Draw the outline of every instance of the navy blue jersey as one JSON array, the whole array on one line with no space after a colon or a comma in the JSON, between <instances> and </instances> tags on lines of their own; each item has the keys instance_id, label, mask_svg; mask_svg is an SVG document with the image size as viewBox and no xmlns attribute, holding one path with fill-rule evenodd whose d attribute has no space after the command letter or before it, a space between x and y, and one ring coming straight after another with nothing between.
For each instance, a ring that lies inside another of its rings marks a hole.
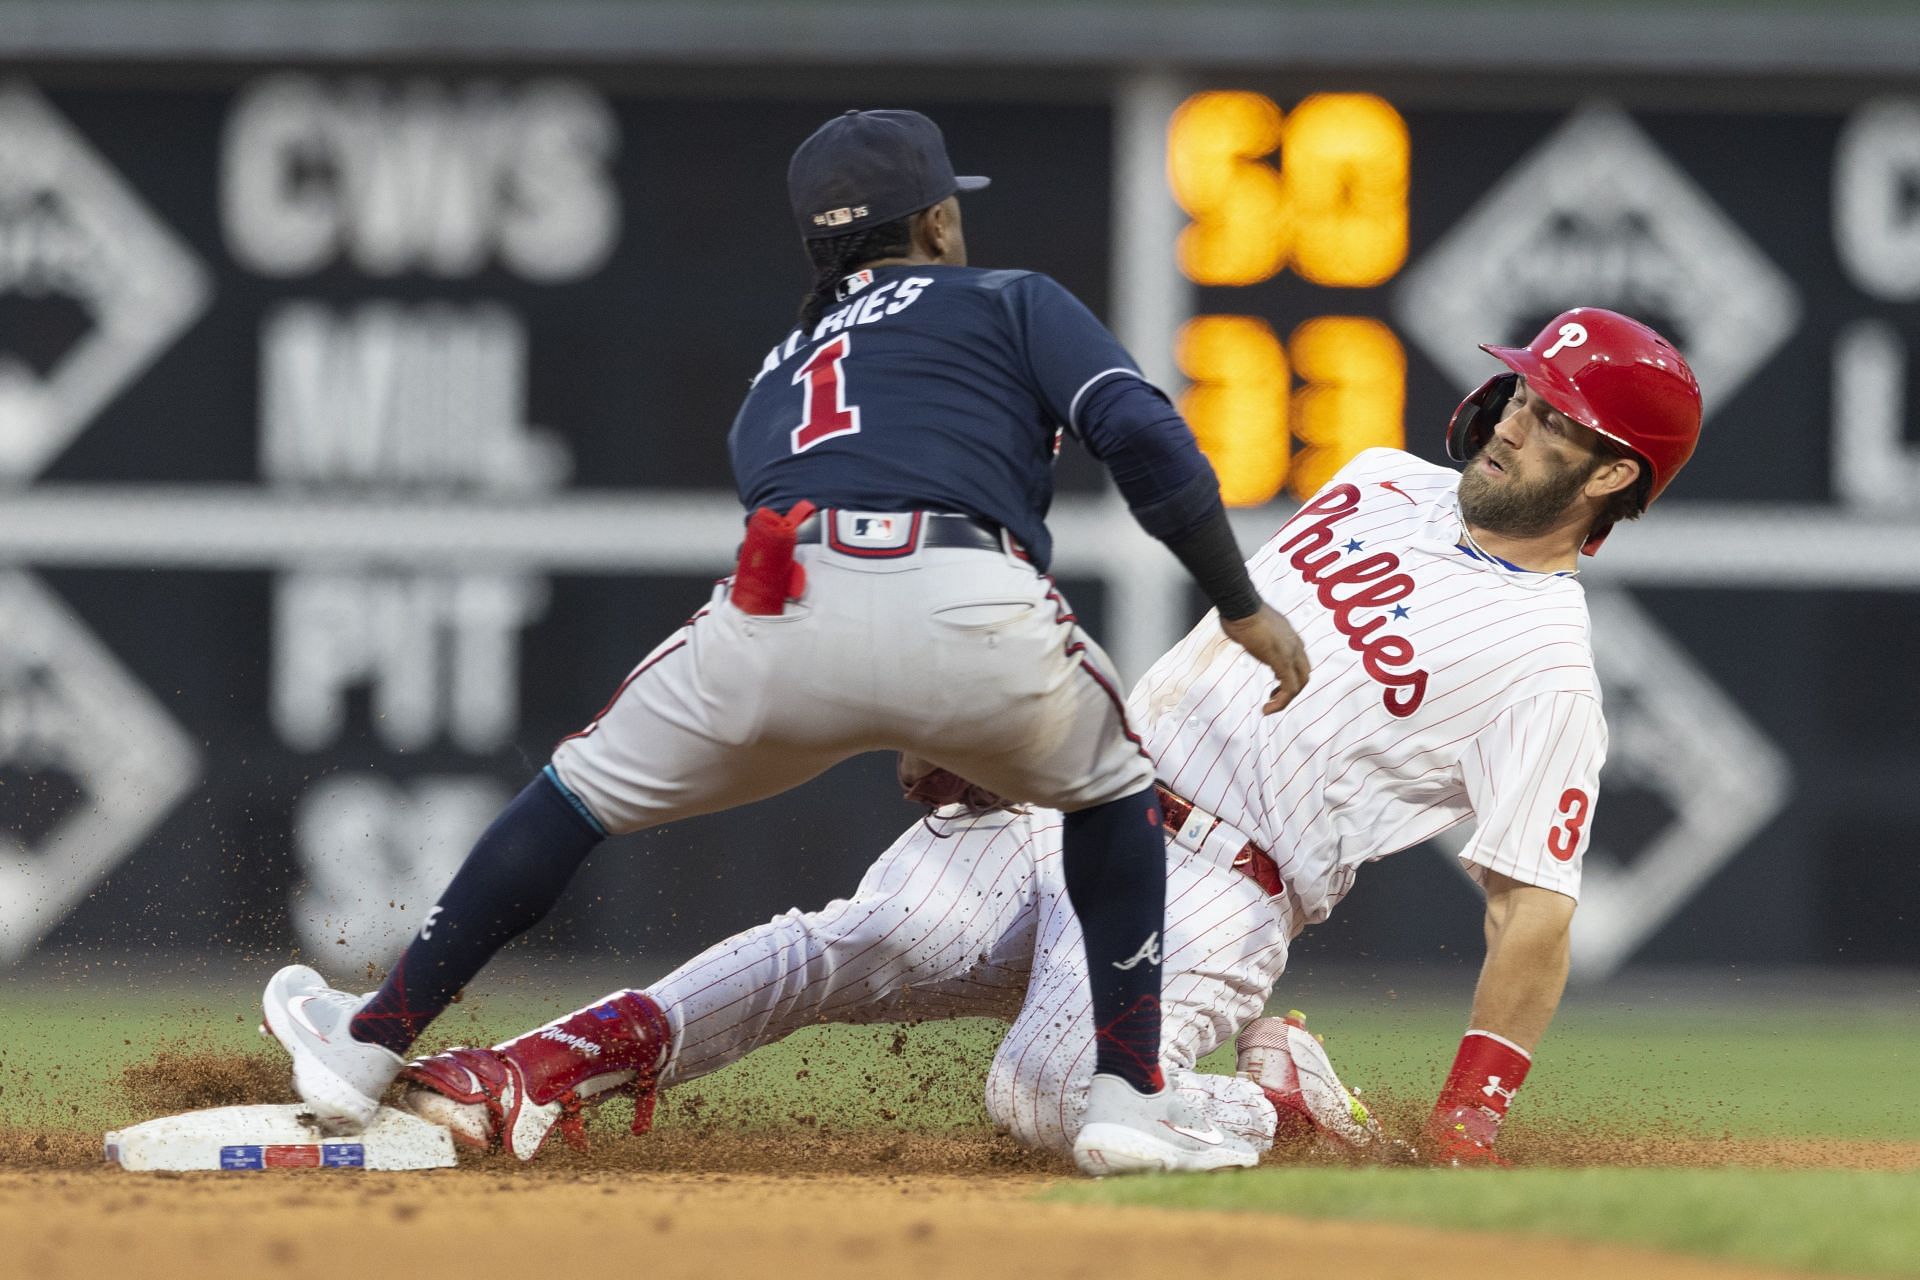
<instances>
[{"instance_id":1,"label":"navy blue jersey","mask_svg":"<svg viewBox=\"0 0 1920 1280\"><path fill-rule=\"evenodd\" d=\"M849 278L859 289L826 313L810 333L796 329L765 358L728 438L738 491L745 506L786 510L798 501L876 511L927 509L970 514L1007 528L1043 570L1050 561L1051 540L1043 522L1054 492L1052 466L1057 427L1075 428L1074 413L1090 388L1114 376L1138 377L1137 365L1108 330L1060 284L1038 273L935 265L882 266Z\"/></svg>"}]
</instances>

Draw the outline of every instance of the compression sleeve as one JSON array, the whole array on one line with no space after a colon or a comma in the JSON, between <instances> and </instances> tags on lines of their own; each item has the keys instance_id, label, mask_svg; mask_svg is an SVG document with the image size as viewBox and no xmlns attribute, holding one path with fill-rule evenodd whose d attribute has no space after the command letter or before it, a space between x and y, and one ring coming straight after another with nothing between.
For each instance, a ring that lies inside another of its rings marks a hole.
<instances>
[{"instance_id":1,"label":"compression sleeve","mask_svg":"<svg viewBox=\"0 0 1920 1280\"><path fill-rule=\"evenodd\" d=\"M1209 513L1205 501L1189 509L1171 502L1203 475L1217 500L1218 486L1208 460L1201 454L1188 426L1162 392L1136 375L1108 377L1082 396L1073 425L1090 453L1105 465L1124 497L1148 532L1163 540L1179 536Z\"/></svg>"},{"instance_id":2,"label":"compression sleeve","mask_svg":"<svg viewBox=\"0 0 1920 1280\"><path fill-rule=\"evenodd\" d=\"M1213 515L1179 539L1166 539L1166 545L1185 567L1223 619L1231 621L1251 616L1259 610L1263 602L1250 577L1216 486L1213 493Z\"/></svg>"},{"instance_id":3,"label":"compression sleeve","mask_svg":"<svg viewBox=\"0 0 1920 1280\"><path fill-rule=\"evenodd\" d=\"M1258 611L1261 601L1248 573L1221 500L1216 475L1180 415L1160 391L1134 375L1107 379L1093 387L1078 406L1077 429L1091 453L1106 466L1141 527L1169 547L1224 618L1237 619Z\"/></svg>"}]
</instances>

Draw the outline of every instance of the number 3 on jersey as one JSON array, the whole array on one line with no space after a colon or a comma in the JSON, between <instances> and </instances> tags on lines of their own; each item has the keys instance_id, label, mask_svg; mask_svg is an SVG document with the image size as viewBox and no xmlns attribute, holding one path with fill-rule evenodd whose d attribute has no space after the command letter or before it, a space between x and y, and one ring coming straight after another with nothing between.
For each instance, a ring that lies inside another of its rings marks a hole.
<instances>
[{"instance_id":1,"label":"number 3 on jersey","mask_svg":"<svg viewBox=\"0 0 1920 1280\"><path fill-rule=\"evenodd\" d=\"M792 376L793 385L804 385L802 422L791 433L792 452L798 454L827 439L860 432L860 407L847 404L843 364L850 351L850 336L842 334L815 350Z\"/></svg>"},{"instance_id":2,"label":"number 3 on jersey","mask_svg":"<svg viewBox=\"0 0 1920 1280\"><path fill-rule=\"evenodd\" d=\"M1586 793L1580 789L1568 788L1560 798L1557 812L1564 816L1562 821L1551 828L1547 842L1549 852L1557 861L1570 861L1579 848L1582 832L1590 813L1591 803Z\"/></svg>"}]
</instances>

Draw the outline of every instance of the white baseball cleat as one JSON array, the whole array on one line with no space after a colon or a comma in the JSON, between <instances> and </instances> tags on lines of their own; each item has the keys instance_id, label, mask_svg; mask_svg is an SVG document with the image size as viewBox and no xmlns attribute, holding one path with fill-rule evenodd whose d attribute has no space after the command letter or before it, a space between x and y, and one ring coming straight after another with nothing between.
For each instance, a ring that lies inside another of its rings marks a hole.
<instances>
[{"instance_id":1,"label":"white baseball cleat","mask_svg":"<svg viewBox=\"0 0 1920 1280\"><path fill-rule=\"evenodd\" d=\"M1264 1017L1250 1022L1240 1033L1236 1042L1238 1074L1258 1084L1275 1108L1283 1140L1288 1132L1309 1133L1336 1148L1393 1158L1402 1154L1401 1145L1390 1140L1354 1091L1347 1088L1339 1078L1322 1043L1305 1028L1305 1015L1296 1010L1284 1018Z\"/></svg>"},{"instance_id":2,"label":"white baseball cleat","mask_svg":"<svg viewBox=\"0 0 1920 1280\"><path fill-rule=\"evenodd\" d=\"M317 1124L330 1133L358 1133L374 1119L383 1093L405 1063L387 1048L355 1039L348 1033L352 1017L371 997L331 989L314 969L299 965L283 968L268 982L262 999L266 1028L292 1056L294 1089L312 1110Z\"/></svg>"},{"instance_id":3,"label":"white baseball cleat","mask_svg":"<svg viewBox=\"0 0 1920 1280\"><path fill-rule=\"evenodd\" d=\"M1249 1143L1214 1124L1196 1102L1169 1086L1154 1094L1142 1094L1116 1075L1093 1075L1084 1118L1073 1145L1074 1160L1081 1171L1093 1177L1142 1172L1192 1172L1257 1165L1260 1153Z\"/></svg>"}]
</instances>

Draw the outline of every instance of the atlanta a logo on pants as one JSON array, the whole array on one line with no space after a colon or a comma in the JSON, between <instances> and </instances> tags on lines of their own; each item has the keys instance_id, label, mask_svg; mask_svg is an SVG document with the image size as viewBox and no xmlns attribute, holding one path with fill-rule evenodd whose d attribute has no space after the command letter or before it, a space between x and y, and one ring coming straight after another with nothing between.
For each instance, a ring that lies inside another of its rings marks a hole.
<instances>
[{"instance_id":1,"label":"atlanta a logo on pants","mask_svg":"<svg viewBox=\"0 0 1920 1280\"><path fill-rule=\"evenodd\" d=\"M1123 971L1129 971L1137 967L1143 962L1158 965L1162 963L1158 930L1150 934L1137 952L1127 960L1113 962L1112 968Z\"/></svg>"}]
</instances>

